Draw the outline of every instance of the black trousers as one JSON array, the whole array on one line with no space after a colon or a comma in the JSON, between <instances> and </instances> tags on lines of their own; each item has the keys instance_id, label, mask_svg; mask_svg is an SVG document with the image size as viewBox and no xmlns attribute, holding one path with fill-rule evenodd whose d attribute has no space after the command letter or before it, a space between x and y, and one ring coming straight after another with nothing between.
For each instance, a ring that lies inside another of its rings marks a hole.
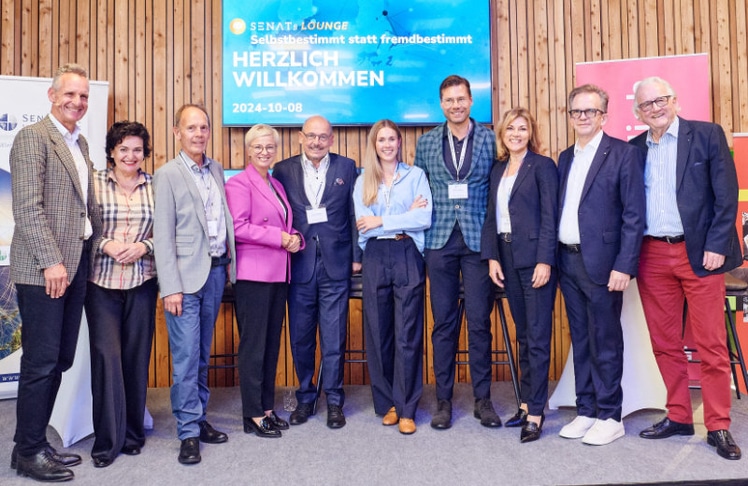
<instances>
[{"instance_id":1,"label":"black trousers","mask_svg":"<svg viewBox=\"0 0 748 486\"><path fill-rule=\"evenodd\" d=\"M234 286L236 313L240 340L238 354L238 366L243 417L263 417L265 411L274 409L275 379L280 347L280 337L284 316L288 287L288 283L273 283L238 280Z\"/></svg>"},{"instance_id":2,"label":"black trousers","mask_svg":"<svg viewBox=\"0 0 748 486\"><path fill-rule=\"evenodd\" d=\"M124 446L142 447L145 443L144 415L152 341L155 325L155 315L158 286L155 277L134 288L125 290L108 289L89 282L85 305L89 329L91 364L91 382L93 401L93 420L95 439L91 454L95 458L113 460Z\"/></svg>"},{"instance_id":3,"label":"black trousers","mask_svg":"<svg viewBox=\"0 0 748 486\"><path fill-rule=\"evenodd\" d=\"M423 362L424 300L425 281L424 261L412 239L394 240L384 240L370 239L366 244L362 264L362 281L364 324L367 356L375 413L383 415L394 405L399 417L414 418L418 403L422 394L423 382L422 372Z\"/></svg>"},{"instance_id":4,"label":"black trousers","mask_svg":"<svg viewBox=\"0 0 748 486\"><path fill-rule=\"evenodd\" d=\"M34 455L49 445L46 436L46 431L61 381L62 372L68 370L73 364L80 326L88 276L89 253L84 250L75 276L62 298L53 299L46 295L44 286L16 284L19 311L22 319L22 353L16 413L17 419L14 439L19 454L26 456Z\"/></svg>"}]
</instances>

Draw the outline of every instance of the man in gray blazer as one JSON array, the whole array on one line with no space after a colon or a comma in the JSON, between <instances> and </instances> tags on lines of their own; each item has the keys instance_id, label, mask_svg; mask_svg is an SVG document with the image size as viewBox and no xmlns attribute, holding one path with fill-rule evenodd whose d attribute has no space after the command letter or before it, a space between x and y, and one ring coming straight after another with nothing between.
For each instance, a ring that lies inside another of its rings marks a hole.
<instances>
[{"instance_id":1,"label":"man in gray blazer","mask_svg":"<svg viewBox=\"0 0 748 486\"><path fill-rule=\"evenodd\" d=\"M205 419L209 393L207 382L208 365L215 321L219 311L229 266L232 283L235 279L235 269L229 262L235 253L233 222L226 203L222 165L204 155L210 136L210 119L204 107L187 103L176 112L173 132L182 149L177 156L155 172L153 180L155 197L154 232L154 253L164 307L173 367L173 384L171 390L172 411L177 421L177 430L181 445L178 459L181 464L195 464L201 461L199 442L221 443L229 440L227 435L214 429Z\"/></svg>"},{"instance_id":2,"label":"man in gray blazer","mask_svg":"<svg viewBox=\"0 0 748 486\"><path fill-rule=\"evenodd\" d=\"M68 467L82 463L80 455L58 453L47 441L46 430L61 381L61 374L73 365L89 268L89 255L92 245L101 233L101 221L95 201L92 178L93 167L89 155L88 145L77 124L87 113L89 90L88 74L82 66L67 64L59 68L48 91L48 98L52 104L49 116L21 130L15 138L10 155L13 215L16 223L11 246L11 277L16 286L22 325L22 355L17 404L17 422L11 464L18 474L42 481L66 481L75 476Z\"/></svg>"}]
</instances>

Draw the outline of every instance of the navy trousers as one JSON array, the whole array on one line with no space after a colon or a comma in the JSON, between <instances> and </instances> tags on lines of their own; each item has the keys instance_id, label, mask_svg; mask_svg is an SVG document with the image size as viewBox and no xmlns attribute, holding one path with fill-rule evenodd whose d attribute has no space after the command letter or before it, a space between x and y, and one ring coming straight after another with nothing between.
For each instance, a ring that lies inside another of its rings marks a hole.
<instances>
[{"instance_id":1,"label":"navy trousers","mask_svg":"<svg viewBox=\"0 0 748 486\"><path fill-rule=\"evenodd\" d=\"M437 250L425 250L425 257L430 283L431 306L434 322L432 334L433 356L433 364L436 382L436 395L438 400L452 400L455 375L455 363L461 323L458 319L458 301L460 273L463 281L468 333L468 346L471 378L475 399L490 398L491 374L491 354L492 338L490 317L494 304L495 289L488 273L487 261L481 261L480 253L470 250L465 243L460 228L456 226L445 246Z\"/></svg>"},{"instance_id":2,"label":"navy trousers","mask_svg":"<svg viewBox=\"0 0 748 486\"><path fill-rule=\"evenodd\" d=\"M383 416L394 405L399 417L413 419L422 393L423 385L422 371L423 367L424 298L425 282L424 261L413 240L408 238L399 241L370 239L365 248L362 265L362 281L364 324L367 356L375 413Z\"/></svg>"},{"instance_id":3,"label":"navy trousers","mask_svg":"<svg viewBox=\"0 0 748 486\"><path fill-rule=\"evenodd\" d=\"M557 270L552 267L549 281L543 286L537 289L532 287L532 278L535 267L515 268L511 248L512 244L499 240L499 252L504 278L505 291L516 329L516 339L519 345L519 356L521 401L527 404L530 415L542 415L548 398L548 382L553 312L557 283Z\"/></svg>"},{"instance_id":4,"label":"navy trousers","mask_svg":"<svg viewBox=\"0 0 748 486\"><path fill-rule=\"evenodd\" d=\"M313 381L316 363L317 333L318 326L322 361L322 384L328 404L344 406L344 353L346 342L346 331L348 312L349 279L341 280L330 279L319 255L316 260L314 274L309 282L290 285L288 302L291 349L299 385L296 395L298 403L312 404L316 397L316 388Z\"/></svg>"},{"instance_id":5,"label":"navy trousers","mask_svg":"<svg viewBox=\"0 0 748 486\"><path fill-rule=\"evenodd\" d=\"M609 292L606 285L598 285L589 278L580 253L574 253L561 249L560 254L560 287L565 300L572 342L575 377L576 401L578 415L604 420L611 418L621 421L623 392L621 386L623 367L623 336L620 318L622 309L623 292Z\"/></svg>"}]
</instances>

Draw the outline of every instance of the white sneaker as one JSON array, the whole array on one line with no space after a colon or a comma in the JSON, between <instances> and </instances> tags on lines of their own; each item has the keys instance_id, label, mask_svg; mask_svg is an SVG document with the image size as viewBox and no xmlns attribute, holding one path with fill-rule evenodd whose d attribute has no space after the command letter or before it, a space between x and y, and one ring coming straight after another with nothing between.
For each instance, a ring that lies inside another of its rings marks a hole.
<instances>
[{"instance_id":1,"label":"white sneaker","mask_svg":"<svg viewBox=\"0 0 748 486\"><path fill-rule=\"evenodd\" d=\"M595 423L587 432L583 437L582 442L589 445L606 445L625 435L625 431L623 423L612 418L604 420L597 419Z\"/></svg>"},{"instance_id":2,"label":"white sneaker","mask_svg":"<svg viewBox=\"0 0 748 486\"><path fill-rule=\"evenodd\" d=\"M595 418L583 416L577 416L573 421L563 427L559 432L559 436L570 439L576 439L584 437L588 430L595 424L596 420Z\"/></svg>"}]
</instances>

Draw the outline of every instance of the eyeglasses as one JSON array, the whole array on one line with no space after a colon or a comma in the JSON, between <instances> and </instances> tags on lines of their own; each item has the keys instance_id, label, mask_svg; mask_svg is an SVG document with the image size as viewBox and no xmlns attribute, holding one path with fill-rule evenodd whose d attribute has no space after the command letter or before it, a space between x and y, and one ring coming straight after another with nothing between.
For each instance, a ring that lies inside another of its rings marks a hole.
<instances>
[{"instance_id":1,"label":"eyeglasses","mask_svg":"<svg viewBox=\"0 0 748 486\"><path fill-rule=\"evenodd\" d=\"M591 108L582 110L574 109L568 111L569 116L573 119L579 119L584 114L586 118L591 118L595 117L599 113L600 115L607 113L603 111L598 109Z\"/></svg>"},{"instance_id":2,"label":"eyeglasses","mask_svg":"<svg viewBox=\"0 0 748 486\"><path fill-rule=\"evenodd\" d=\"M461 106L465 105L469 102L470 98L464 97L461 97L457 98L452 98L442 99L441 103L447 106L452 106L456 104Z\"/></svg>"},{"instance_id":3,"label":"eyeglasses","mask_svg":"<svg viewBox=\"0 0 748 486\"><path fill-rule=\"evenodd\" d=\"M304 137L305 137L307 141L312 141L316 139L317 140L321 143L325 143L329 141L332 135L324 134L307 133L301 132Z\"/></svg>"},{"instance_id":4,"label":"eyeglasses","mask_svg":"<svg viewBox=\"0 0 748 486\"><path fill-rule=\"evenodd\" d=\"M661 96L651 100L643 102L637 105L638 109L643 112L648 112L652 110L654 105L660 108L666 106L669 101L669 99L673 97L673 95L668 95L664 96Z\"/></svg>"},{"instance_id":5,"label":"eyeglasses","mask_svg":"<svg viewBox=\"0 0 748 486\"><path fill-rule=\"evenodd\" d=\"M264 151L263 150L267 152L268 153L274 153L278 150L276 145L265 145L267 146L259 145L253 145L249 148L251 148L255 154L260 154Z\"/></svg>"}]
</instances>

